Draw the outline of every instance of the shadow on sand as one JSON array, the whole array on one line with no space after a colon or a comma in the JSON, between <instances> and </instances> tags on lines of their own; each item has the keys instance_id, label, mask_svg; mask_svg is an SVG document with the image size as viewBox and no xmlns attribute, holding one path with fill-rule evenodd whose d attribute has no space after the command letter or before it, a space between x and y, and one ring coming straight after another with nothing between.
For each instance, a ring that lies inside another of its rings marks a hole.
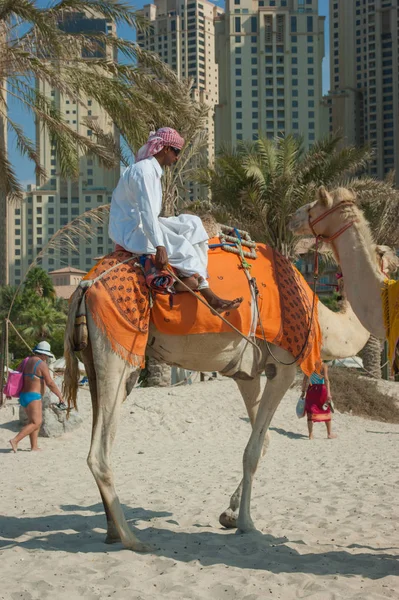
<instances>
[{"instance_id":1,"label":"shadow on sand","mask_svg":"<svg viewBox=\"0 0 399 600\"><path fill-rule=\"evenodd\" d=\"M380 579L398 571L398 556L386 553L381 549L364 546L356 546L357 554L346 551L355 546L332 549L316 554L301 540L291 540L257 532L245 535L207 528L193 532L182 532L175 520L168 519L169 523L176 524L176 530L163 529L155 524L136 532L141 540L155 546L154 554L183 562L198 561L204 566L219 564L245 569L257 569L275 573L300 573L322 575L360 576L370 579ZM64 513L35 517L14 517L0 516L0 548L3 552L16 547L29 550L60 551L71 553L116 553L122 551L121 543L111 546L103 544L105 520L102 503L90 506L61 506ZM173 517L171 512L157 512L124 506L125 514L133 530L140 523L155 519ZM19 542L17 538L31 533L30 539ZM289 545L301 546L301 553Z\"/></svg>"}]
</instances>

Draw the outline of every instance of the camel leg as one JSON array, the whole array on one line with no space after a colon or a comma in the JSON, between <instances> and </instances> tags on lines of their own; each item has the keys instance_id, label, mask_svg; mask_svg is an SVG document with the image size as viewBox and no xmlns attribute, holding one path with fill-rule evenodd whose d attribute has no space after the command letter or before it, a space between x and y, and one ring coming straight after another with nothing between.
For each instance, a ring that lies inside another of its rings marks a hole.
<instances>
[{"instance_id":1,"label":"camel leg","mask_svg":"<svg viewBox=\"0 0 399 600\"><path fill-rule=\"evenodd\" d=\"M94 368L91 344L89 339L87 348L81 353L85 366L86 374L88 378L90 392L92 404L92 412L93 416L92 425L92 436L94 435L94 431L98 418L98 410L97 387L96 373ZM106 544L116 543L121 541L119 534L112 519L111 512L100 489L100 493L102 500L106 517L107 525L107 532L105 540Z\"/></svg>"},{"instance_id":2,"label":"camel leg","mask_svg":"<svg viewBox=\"0 0 399 600\"><path fill-rule=\"evenodd\" d=\"M126 520L115 489L110 457L119 417L121 406L127 395L127 385L132 369L115 354L105 349L102 344L97 346L93 344L93 357L96 371L96 407L93 414L93 424L91 445L87 461L100 491L106 513L108 529L106 539L110 542L120 539L125 547L137 551L143 552L151 550L149 546L140 542L131 530ZM93 342L93 335L90 329L90 336Z\"/></svg>"},{"instance_id":3,"label":"camel leg","mask_svg":"<svg viewBox=\"0 0 399 600\"><path fill-rule=\"evenodd\" d=\"M266 434L272 418L281 400L295 378L296 365L284 366L277 364L269 364L266 368L268 379L260 401L252 431L249 441L244 451L243 464L243 480L241 501L237 523L238 528L242 532L247 532L255 529L250 512L250 506L252 485L253 479L260 457Z\"/></svg>"},{"instance_id":4,"label":"camel leg","mask_svg":"<svg viewBox=\"0 0 399 600\"><path fill-rule=\"evenodd\" d=\"M260 375L252 380L237 380L236 382L244 401L252 428L254 425L260 401L262 394L261 377ZM227 528L237 528L237 521L241 498L243 478L230 499L230 506L219 516L219 521L221 525ZM262 458L266 452L269 442L269 436L267 432L262 451Z\"/></svg>"}]
</instances>

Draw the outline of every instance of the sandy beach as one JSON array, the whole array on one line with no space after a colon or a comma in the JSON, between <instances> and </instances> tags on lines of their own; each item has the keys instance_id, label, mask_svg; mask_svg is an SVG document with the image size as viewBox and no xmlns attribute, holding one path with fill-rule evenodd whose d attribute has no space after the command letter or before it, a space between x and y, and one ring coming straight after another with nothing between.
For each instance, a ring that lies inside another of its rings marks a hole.
<instances>
[{"instance_id":1,"label":"sandy beach","mask_svg":"<svg viewBox=\"0 0 399 600\"><path fill-rule=\"evenodd\" d=\"M30 453L28 440L22 442L16 455L9 451L8 441L18 427L18 409L8 406L0 411L1 484L0 489L0 598L5 600L58 599L99 599L243 600L311 598L315 600L399 598L399 534L398 469L399 425L391 425L335 413L332 423L339 439L327 441L324 424L315 424L315 441L307 440L305 419L298 420L294 412L299 389L292 388L283 400L272 422L270 450L256 472L251 513L261 534L237 535L220 527L218 520L240 478L242 454L250 432L244 404L233 381L219 380L172 388L135 389L125 403L113 453L113 462L117 489L128 519L142 540L151 542L159 550L142 555L123 549L121 545L104 545L105 519L97 487L86 464L91 428L91 408L88 390L80 391L79 406L84 422L81 428L60 438L40 439L42 452Z\"/></svg>"}]
</instances>

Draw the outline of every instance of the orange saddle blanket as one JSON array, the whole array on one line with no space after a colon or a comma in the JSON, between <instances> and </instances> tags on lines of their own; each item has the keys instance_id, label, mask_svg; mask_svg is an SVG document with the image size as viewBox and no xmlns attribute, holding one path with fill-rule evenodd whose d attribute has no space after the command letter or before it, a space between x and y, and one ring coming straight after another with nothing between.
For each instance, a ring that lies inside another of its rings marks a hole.
<instances>
[{"instance_id":1,"label":"orange saddle blanket","mask_svg":"<svg viewBox=\"0 0 399 600\"><path fill-rule=\"evenodd\" d=\"M313 297L313 293L297 269L279 253L264 245L257 244L257 259L245 259L251 265L250 276L255 278L259 292L258 301L260 318L255 335L261 339L265 336L268 341L289 351L298 361L303 371L308 375L320 368L321 337L317 314L317 297L311 326L310 319ZM134 260L121 264L131 255L127 252L118 251L104 258L86 275L85 279L94 279L120 262L86 292L86 303L96 324L105 332L114 350L132 365L143 365L150 316L149 295L140 266ZM151 319L158 330L169 335L190 335L231 331L230 327L189 293L185 292L171 296L154 294L154 304L151 310ZM210 248L208 255L209 284L215 293L228 300L242 295L244 299L239 309L223 313L224 317L245 335L250 334L252 317L250 287L239 256L219 248ZM209 244L218 243L219 239L212 239Z\"/></svg>"}]
</instances>

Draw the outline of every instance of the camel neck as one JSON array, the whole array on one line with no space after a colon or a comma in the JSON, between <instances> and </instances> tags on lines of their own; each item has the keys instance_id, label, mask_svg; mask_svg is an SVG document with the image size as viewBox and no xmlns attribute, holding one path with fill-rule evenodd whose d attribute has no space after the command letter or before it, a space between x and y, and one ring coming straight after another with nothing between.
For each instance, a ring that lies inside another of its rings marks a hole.
<instances>
[{"instance_id":1,"label":"camel neck","mask_svg":"<svg viewBox=\"0 0 399 600\"><path fill-rule=\"evenodd\" d=\"M333 312L320 302L318 308L319 323L323 334L322 341L322 357L326 360L350 357L355 355L365 346L370 334L363 326L347 301L345 301L340 312Z\"/></svg>"},{"instance_id":2,"label":"camel neck","mask_svg":"<svg viewBox=\"0 0 399 600\"><path fill-rule=\"evenodd\" d=\"M379 270L371 255L365 239L359 229L358 225L354 224L332 243L338 256L344 278L344 284L348 300L359 320L368 331L376 337L381 338L385 336L382 310L381 291L385 277Z\"/></svg>"}]
</instances>

